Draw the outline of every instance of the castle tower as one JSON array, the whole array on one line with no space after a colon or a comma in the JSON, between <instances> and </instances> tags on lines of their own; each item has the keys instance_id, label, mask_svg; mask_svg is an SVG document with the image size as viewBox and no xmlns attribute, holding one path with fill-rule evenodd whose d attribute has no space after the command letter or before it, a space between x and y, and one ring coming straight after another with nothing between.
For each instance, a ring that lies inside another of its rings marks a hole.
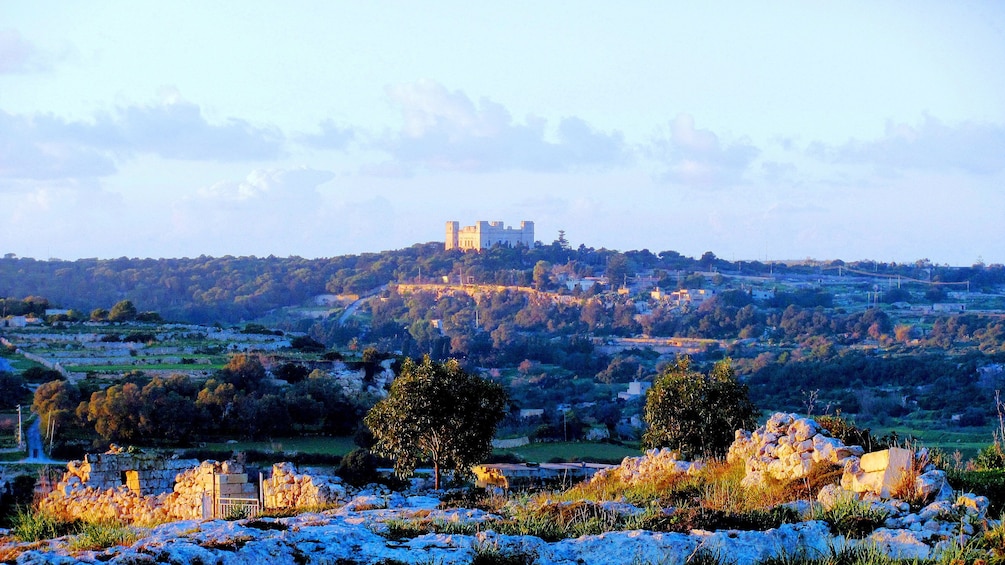
<instances>
[{"instance_id":1,"label":"castle tower","mask_svg":"<svg viewBox=\"0 0 1005 565\"><path fill-rule=\"evenodd\" d=\"M445 250L450 250L458 247L458 243L459 221L446 221L446 227Z\"/></svg>"}]
</instances>

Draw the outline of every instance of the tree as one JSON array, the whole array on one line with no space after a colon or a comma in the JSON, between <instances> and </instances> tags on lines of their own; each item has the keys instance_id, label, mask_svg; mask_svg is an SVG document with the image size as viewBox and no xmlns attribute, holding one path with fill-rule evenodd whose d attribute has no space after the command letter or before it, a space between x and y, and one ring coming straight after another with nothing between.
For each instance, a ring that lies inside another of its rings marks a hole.
<instances>
[{"instance_id":1,"label":"tree","mask_svg":"<svg viewBox=\"0 0 1005 565\"><path fill-rule=\"evenodd\" d=\"M534 288L537 290L545 290L550 287L550 282L551 264L543 260L539 260L535 265L532 272Z\"/></svg>"},{"instance_id":2,"label":"tree","mask_svg":"<svg viewBox=\"0 0 1005 565\"><path fill-rule=\"evenodd\" d=\"M108 320L112 322L121 322L134 320L137 316L137 310L133 303L129 300L122 300L113 306L108 315Z\"/></svg>"},{"instance_id":3,"label":"tree","mask_svg":"<svg viewBox=\"0 0 1005 565\"><path fill-rule=\"evenodd\" d=\"M37 388L34 395L32 409L40 417L42 429L47 430L51 427L51 420L55 419L56 425L61 426L66 422L67 418L72 416L73 412L79 401L79 391L76 386L66 380L55 380L44 383Z\"/></svg>"},{"instance_id":4,"label":"tree","mask_svg":"<svg viewBox=\"0 0 1005 565\"><path fill-rule=\"evenodd\" d=\"M392 384L388 396L377 403L363 420L373 432L376 440L374 448L378 453L395 459L395 472L399 475L409 474L422 458L432 460L434 475L434 487L438 489L440 484L440 470L445 467L462 473L491 453L491 441L498 423L505 415L508 398L501 386L463 371L456 360L438 363L425 356L420 363L406 358L399 375Z\"/></svg>"},{"instance_id":5,"label":"tree","mask_svg":"<svg viewBox=\"0 0 1005 565\"><path fill-rule=\"evenodd\" d=\"M748 429L754 426L756 410L749 398L746 386L738 382L728 358L716 363L710 374L703 374L693 369L690 357L680 357L657 377L647 396L644 417L648 427L642 440L646 447L669 447L680 451L683 457L721 457L726 453L737 429Z\"/></svg>"},{"instance_id":6,"label":"tree","mask_svg":"<svg viewBox=\"0 0 1005 565\"><path fill-rule=\"evenodd\" d=\"M617 289L626 283L629 272L628 260L625 254L617 253L609 257L607 264L605 273L611 289Z\"/></svg>"},{"instance_id":7,"label":"tree","mask_svg":"<svg viewBox=\"0 0 1005 565\"><path fill-rule=\"evenodd\" d=\"M25 386L25 382L23 377L7 371L0 371L0 406L9 407L18 404L23 400L28 390Z\"/></svg>"}]
</instances>

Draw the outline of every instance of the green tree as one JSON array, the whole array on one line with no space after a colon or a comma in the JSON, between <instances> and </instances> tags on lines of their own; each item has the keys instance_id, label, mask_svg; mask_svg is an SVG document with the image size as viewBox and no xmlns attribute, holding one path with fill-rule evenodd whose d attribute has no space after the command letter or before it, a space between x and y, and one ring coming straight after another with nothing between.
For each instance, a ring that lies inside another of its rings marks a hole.
<instances>
[{"instance_id":1,"label":"green tree","mask_svg":"<svg viewBox=\"0 0 1005 565\"><path fill-rule=\"evenodd\" d=\"M22 402L28 390L25 386L25 382L23 377L7 371L0 371L0 406L9 407Z\"/></svg>"},{"instance_id":2,"label":"green tree","mask_svg":"<svg viewBox=\"0 0 1005 565\"><path fill-rule=\"evenodd\" d=\"M76 386L66 380L57 380L43 383L36 389L33 400L32 411L39 415L42 430L48 430L51 425L51 420L55 420L57 426L62 426L67 422L67 418L73 415L73 412L79 401L79 391Z\"/></svg>"},{"instance_id":3,"label":"green tree","mask_svg":"<svg viewBox=\"0 0 1005 565\"><path fill-rule=\"evenodd\" d=\"M551 264L546 261L540 260L535 265L532 272L534 288L537 290L547 290L550 286Z\"/></svg>"},{"instance_id":4,"label":"green tree","mask_svg":"<svg viewBox=\"0 0 1005 565\"><path fill-rule=\"evenodd\" d=\"M440 488L440 472L443 468L464 472L491 453L491 442L498 423L504 417L507 406L507 395L501 386L463 371L455 359L439 364L426 356L419 364L408 358L403 364L400 375L393 382L388 396L377 403L366 416L364 422L373 432L376 439L375 452L395 459L395 471L400 476L413 471L417 463L425 457L432 461L434 473L434 488Z\"/></svg>"},{"instance_id":5,"label":"green tree","mask_svg":"<svg viewBox=\"0 0 1005 565\"><path fill-rule=\"evenodd\" d=\"M78 406L77 411L78 417L94 424L95 430L102 438L112 441L135 441L141 437L141 421L143 405L141 390L135 383L127 383L120 385L113 385L102 391L93 392L89 401Z\"/></svg>"},{"instance_id":6,"label":"green tree","mask_svg":"<svg viewBox=\"0 0 1005 565\"><path fill-rule=\"evenodd\" d=\"M617 289L626 283L627 277L629 274L629 267L627 258L624 254L616 253L608 258L605 274L611 289Z\"/></svg>"},{"instance_id":7,"label":"green tree","mask_svg":"<svg viewBox=\"0 0 1005 565\"><path fill-rule=\"evenodd\" d=\"M122 300L115 304L110 311L108 315L108 320L112 322L121 322L134 320L137 316L137 310L133 303L129 300Z\"/></svg>"},{"instance_id":8,"label":"green tree","mask_svg":"<svg viewBox=\"0 0 1005 565\"><path fill-rule=\"evenodd\" d=\"M729 358L716 363L710 374L703 374L693 369L691 359L685 356L679 358L658 376L648 394L644 414L648 427L642 440L646 448L667 447L678 450L684 458L724 456L734 438L734 430L754 427L756 411L748 396L747 387L737 381Z\"/></svg>"}]
</instances>

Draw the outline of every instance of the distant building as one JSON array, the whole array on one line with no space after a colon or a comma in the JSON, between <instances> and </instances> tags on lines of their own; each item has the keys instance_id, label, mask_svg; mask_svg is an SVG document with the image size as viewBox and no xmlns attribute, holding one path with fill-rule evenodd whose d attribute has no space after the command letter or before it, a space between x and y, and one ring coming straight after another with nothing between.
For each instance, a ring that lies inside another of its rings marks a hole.
<instances>
[{"instance_id":1,"label":"distant building","mask_svg":"<svg viewBox=\"0 0 1005 565\"><path fill-rule=\"evenodd\" d=\"M522 221L519 228L506 227L502 221L479 221L476 225L460 228L457 221L446 222L446 234L445 249L478 250L490 248L494 245L512 246L523 245L529 248L534 245L534 221Z\"/></svg>"},{"instance_id":2,"label":"distant building","mask_svg":"<svg viewBox=\"0 0 1005 565\"><path fill-rule=\"evenodd\" d=\"M647 391L652 387L652 383L648 382L633 381L629 383L628 391L618 393L618 398L622 400L630 400L634 398L638 398L646 394Z\"/></svg>"}]
</instances>

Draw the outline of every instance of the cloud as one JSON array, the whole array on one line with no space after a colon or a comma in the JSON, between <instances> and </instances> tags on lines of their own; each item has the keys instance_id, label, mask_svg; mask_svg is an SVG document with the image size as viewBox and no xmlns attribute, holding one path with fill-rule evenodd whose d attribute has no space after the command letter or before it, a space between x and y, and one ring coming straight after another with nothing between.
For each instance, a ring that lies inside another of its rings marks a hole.
<instances>
[{"instance_id":1,"label":"cloud","mask_svg":"<svg viewBox=\"0 0 1005 565\"><path fill-rule=\"evenodd\" d=\"M306 198L313 198L317 196L317 187L335 178L334 173L307 168L289 169L256 169L240 181L222 181L200 190L198 194L201 198L221 202L244 203L255 203L265 201L273 203L277 201L294 203L302 205Z\"/></svg>"},{"instance_id":2,"label":"cloud","mask_svg":"<svg viewBox=\"0 0 1005 565\"><path fill-rule=\"evenodd\" d=\"M34 45L23 38L18 31L10 29L0 30L0 74L10 74L30 72L47 69L49 65L40 54Z\"/></svg>"},{"instance_id":3,"label":"cloud","mask_svg":"<svg viewBox=\"0 0 1005 565\"><path fill-rule=\"evenodd\" d=\"M349 144L356 136L355 128L349 126L341 127L332 120L326 119L319 124L321 133L317 134L302 134L297 136L297 140L307 146L319 149L329 149L342 150L347 148Z\"/></svg>"},{"instance_id":4,"label":"cloud","mask_svg":"<svg viewBox=\"0 0 1005 565\"><path fill-rule=\"evenodd\" d=\"M650 148L650 154L668 168L660 177L663 181L695 187L710 188L718 188L728 185L739 183L749 166L760 153L758 149L743 139L727 145L721 144L717 135L708 130L695 129L693 117L687 114L679 114L674 121L670 123L668 132L655 138Z\"/></svg>"},{"instance_id":5,"label":"cloud","mask_svg":"<svg viewBox=\"0 0 1005 565\"><path fill-rule=\"evenodd\" d=\"M0 110L0 178L13 179L48 180L62 178L91 178L110 175L116 171L115 163L107 153L86 144L77 143L61 135L51 135L51 123L43 125L39 121L6 113ZM51 117L41 120L52 122Z\"/></svg>"},{"instance_id":6,"label":"cloud","mask_svg":"<svg viewBox=\"0 0 1005 565\"><path fill-rule=\"evenodd\" d=\"M170 100L165 103L149 106L131 106L119 108L114 114L101 115L92 123L76 123L56 128L54 133L64 133L83 143L123 153L148 153L179 160L240 161L278 158L283 155L283 135L275 129L256 127L243 120L231 118L219 124L211 124L205 119L199 106L182 100Z\"/></svg>"},{"instance_id":7,"label":"cloud","mask_svg":"<svg viewBox=\"0 0 1005 565\"><path fill-rule=\"evenodd\" d=\"M432 169L478 172L517 170L554 172L585 168L607 168L623 163L627 156L621 132L604 133L594 129L581 119L572 117L562 119L558 125L553 142L548 139L547 124L543 118L528 117L524 123L515 123L505 107L484 97L477 105L461 91L452 92L432 81L424 80L415 83L389 87L387 91L392 101L401 107L403 124L400 132L386 137L380 144L396 160L404 164Z\"/></svg>"},{"instance_id":8,"label":"cloud","mask_svg":"<svg viewBox=\"0 0 1005 565\"><path fill-rule=\"evenodd\" d=\"M167 159L226 162L275 159L283 156L284 136L275 129L258 127L238 119L229 119L217 124L207 122L198 105L175 99L157 105L120 107L113 113L98 114L92 121L72 121L49 114L18 116L0 112L0 178L48 179L61 178L87 178L111 175L116 171L116 162L140 154L153 154Z\"/></svg>"},{"instance_id":9,"label":"cloud","mask_svg":"<svg viewBox=\"0 0 1005 565\"><path fill-rule=\"evenodd\" d=\"M879 139L865 142L853 140L841 146L833 147L818 142L811 145L808 151L811 156L836 163L868 164L883 168L906 170L960 171L973 174L984 175L996 173L1005 170L1005 126L995 124L967 122L954 126L949 126L930 116L926 116L918 126L892 122L887 124L885 135Z\"/></svg>"}]
</instances>

